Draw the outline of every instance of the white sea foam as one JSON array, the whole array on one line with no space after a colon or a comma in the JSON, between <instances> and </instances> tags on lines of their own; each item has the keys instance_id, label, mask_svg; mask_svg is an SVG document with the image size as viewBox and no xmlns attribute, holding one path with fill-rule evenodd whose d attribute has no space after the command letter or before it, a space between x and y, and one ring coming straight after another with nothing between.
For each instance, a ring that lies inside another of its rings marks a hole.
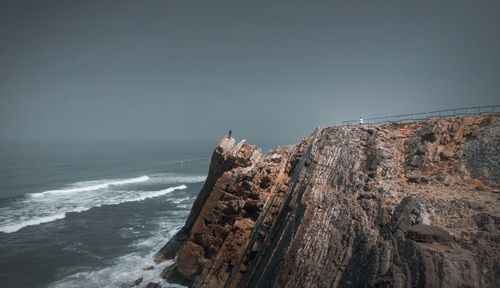
<instances>
[{"instance_id":1,"label":"white sea foam","mask_svg":"<svg viewBox=\"0 0 500 288\"><path fill-rule=\"evenodd\" d=\"M130 199L125 202L133 202L146 200L146 199L158 197L172 192L176 190L188 189L186 185L181 185L179 186L173 187L165 189L159 191L155 191L144 193L143 195L136 198Z\"/></svg>"},{"instance_id":2,"label":"white sea foam","mask_svg":"<svg viewBox=\"0 0 500 288\"><path fill-rule=\"evenodd\" d=\"M143 282L137 287L144 287L150 282L165 284L164 280L160 276L162 270L173 263L168 261L155 266L153 261L155 253L178 231L182 228L185 220L189 213L189 210L176 211L172 210L166 215L156 221L156 228L144 235L145 237L140 239L129 245L128 254L115 258L109 266L98 270L82 271L75 273L53 283L48 287L55 288L105 287L124 287L143 276ZM194 197L185 198L182 194L177 194L171 200L175 201L182 200L185 205L193 205ZM185 287L183 286L169 283L167 287ZM144 268L152 266L152 270L146 271ZM175 186L161 191L167 192Z\"/></svg>"},{"instance_id":3,"label":"white sea foam","mask_svg":"<svg viewBox=\"0 0 500 288\"><path fill-rule=\"evenodd\" d=\"M119 180L113 180L106 182L93 185L86 186L80 187L70 188L55 190L50 190L38 193L28 194L32 197L42 197L48 195L63 194L83 192L93 191L110 187L110 186L114 186L132 184L147 181L150 179L149 176L144 175L144 176L134 178ZM79 182L84 183L86 182Z\"/></svg>"},{"instance_id":4,"label":"white sea foam","mask_svg":"<svg viewBox=\"0 0 500 288\"><path fill-rule=\"evenodd\" d=\"M0 208L0 232L8 233L12 233L28 226L32 226L54 221L65 218L67 213L74 213L86 211L95 207L100 207L104 205L115 205L128 202L136 202L165 195L177 190L187 189L185 184L156 191L116 190L110 188L111 186L101 190L89 190L85 193L80 193L72 194L64 193L46 194L46 197L28 197L23 200L13 203L9 206ZM126 180L107 182L113 185L126 183L136 183L145 178L140 177ZM133 179L137 182L130 182Z\"/></svg>"},{"instance_id":5,"label":"white sea foam","mask_svg":"<svg viewBox=\"0 0 500 288\"><path fill-rule=\"evenodd\" d=\"M15 232L25 227L30 226L38 225L44 223L50 222L65 218L65 213L59 213L61 214L51 215L52 216L38 217L34 218L14 224L10 225L2 226L0 228L0 232L9 233Z\"/></svg>"},{"instance_id":6,"label":"white sea foam","mask_svg":"<svg viewBox=\"0 0 500 288\"><path fill-rule=\"evenodd\" d=\"M66 213L74 213L86 211L94 207L100 207L104 205L115 205L127 202L135 202L162 196L177 190L188 188L184 183L199 183L205 180L206 176L175 173L164 173L125 179L107 179L91 181L77 182L56 190L50 190L38 193L28 194L26 198L13 202L8 206L0 208L0 232L13 233L25 227L55 221L66 217ZM151 187L180 183L181 184L167 189L148 191Z\"/></svg>"},{"instance_id":7,"label":"white sea foam","mask_svg":"<svg viewBox=\"0 0 500 288\"><path fill-rule=\"evenodd\" d=\"M100 270L94 271L76 273L68 277L54 283L48 286L54 288L71 288L94 287L126 287L137 279L142 277L144 286L140 285L139 287L145 287L146 284L150 282L163 282L160 276L161 273L164 268L172 264L172 262L165 262L159 265L155 265L153 269L148 271L142 270L154 264L152 260L153 256L144 256L139 253L132 253L115 259L113 264ZM174 286L170 285L169 287L183 287L181 286Z\"/></svg>"},{"instance_id":8,"label":"white sea foam","mask_svg":"<svg viewBox=\"0 0 500 288\"><path fill-rule=\"evenodd\" d=\"M111 265L100 270L88 271L84 271L76 273L49 285L52 288L69 288L92 287L121 287L126 286L142 276L143 280L139 287L145 287L149 282L166 283L160 276L162 270L173 263L169 261L156 265L153 263L154 255L162 245L176 233L182 226L182 224L188 212L184 212L183 217L167 217L159 220L156 230L151 232L152 236L141 239L130 245L130 249L131 253L124 255L113 260ZM185 287L183 286L169 283L169 287ZM143 268L153 266L153 269L147 271Z\"/></svg>"},{"instance_id":9,"label":"white sea foam","mask_svg":"<svg viewBox=\"0 0 500 288\"><path fill-rule=\"evenodd\" d=\"M185 197L181 198L173 199L168 200L173 203L178 204L185 201L190 199L190 197Z\"/></svg>"}]
</instances>

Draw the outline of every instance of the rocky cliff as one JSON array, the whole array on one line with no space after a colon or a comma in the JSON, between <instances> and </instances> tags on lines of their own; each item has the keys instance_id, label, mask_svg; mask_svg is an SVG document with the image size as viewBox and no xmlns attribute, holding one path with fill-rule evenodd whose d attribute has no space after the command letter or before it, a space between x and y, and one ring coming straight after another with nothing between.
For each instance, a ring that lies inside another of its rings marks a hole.
<instances>
[{"instance_id":1,"label":"rocky cliff","mask_svg":"<svg viewBox=\"0 0 500 288\"><path fill-rule=\"evenodd\" d=\"M164 269L162 276L168 281L195 287L500 287L500 189L500 119L492 116L422 121L410 124L355 127L322 127L296 145L280 147L266 155L243 141L236 145L233 138L223 138L213 153L208 176L183 229L157 253L156 262L174 259L176 263Z\"/></svg>"}]
</instances>

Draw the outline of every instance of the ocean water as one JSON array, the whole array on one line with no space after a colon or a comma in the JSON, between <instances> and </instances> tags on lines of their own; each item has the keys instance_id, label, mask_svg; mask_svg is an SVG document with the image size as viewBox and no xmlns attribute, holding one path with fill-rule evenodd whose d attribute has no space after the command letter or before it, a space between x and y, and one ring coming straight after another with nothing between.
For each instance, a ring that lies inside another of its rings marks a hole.
<instances>
[{"instance_id":1,"label":"ocean water","mask_svg":"<svg viewBox=\"0 0 500 288\"><path fill-rule=\"evenodd\" d=\"M184 224L194 200L202 186L208 171L211 153L217 143L1 143L0 148L0 287L119 287L140 277L144 277L143 286L150 281L161 281L159 275L162 269L170 263L154 265L153 256ZM147 266L155 266L152 271L144 271Z\"/></svg>"}]
</instances>

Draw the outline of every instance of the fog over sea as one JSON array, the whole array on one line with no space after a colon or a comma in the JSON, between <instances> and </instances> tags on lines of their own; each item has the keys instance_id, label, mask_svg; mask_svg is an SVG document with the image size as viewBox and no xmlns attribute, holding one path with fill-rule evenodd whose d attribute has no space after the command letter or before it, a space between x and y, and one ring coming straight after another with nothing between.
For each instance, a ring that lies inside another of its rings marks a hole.
<instances>
[{"instance_id":1,"label":"fog over sea","mask_svg":"<svg viewBox=\"0 0 500 288\"><path fill-rule=\"evenodd\" d=\"M84 143L1 143L0 150L0 282L2 287L118 287L144 276L142 287L150 281L161 281L159 274L168 263L154 265L153 256L184 224L193 202L202 186L207 174L212 151L217 143ZM154 269L148 272L142 269L153 265Z\"/></svg>"}]
</instances>

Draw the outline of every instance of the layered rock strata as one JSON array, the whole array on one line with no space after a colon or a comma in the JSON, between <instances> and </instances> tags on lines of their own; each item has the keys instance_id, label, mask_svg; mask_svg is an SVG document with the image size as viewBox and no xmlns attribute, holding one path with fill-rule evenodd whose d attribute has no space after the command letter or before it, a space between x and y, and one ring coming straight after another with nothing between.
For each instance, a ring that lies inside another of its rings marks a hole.
<instances>
[{"instance_id":1,"label":"layered rock strata","mask_svg":"<svg viewBox=\"0 0 500 288\"><path fill-rule=\"evenodd\" d=\"M156 255L156 262L174 259L176 263L164 269L162 276L168 281L195 287L500 287L500 207L499 203L500 165L500 119L494 116L431 120L408 124L352 127L322 127L296 145L280 147L266 155L243 141L236 145L233 138L224 137L214 151L207 179L195 202L185 226Z\"/></svg>"}]
</instances>

